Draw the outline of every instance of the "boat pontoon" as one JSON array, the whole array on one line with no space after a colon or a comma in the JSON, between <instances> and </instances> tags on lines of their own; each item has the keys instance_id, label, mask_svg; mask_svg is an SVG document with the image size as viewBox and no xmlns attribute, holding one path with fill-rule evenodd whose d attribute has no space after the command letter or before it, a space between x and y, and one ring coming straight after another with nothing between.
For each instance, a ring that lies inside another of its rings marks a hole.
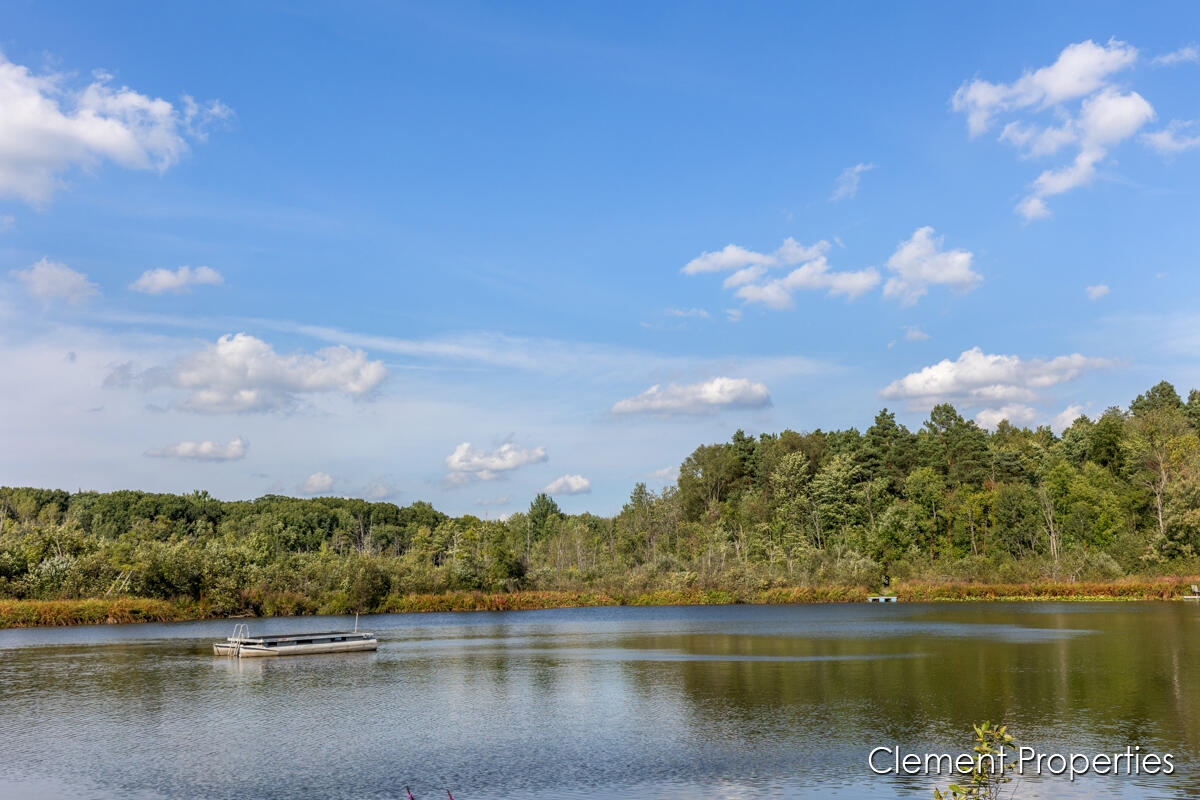
<instances>
[{"instance_id":1,"label":"boat pontoon","mask_svg":"<svg viewBox=\"0 0 1200 800\"><path fill-rule=\"evenodd\" d=\"M377 640L374 633L354 630L350 632L342 631L258 636L250 637L247 624L237 624L234 633L223 642L213 643L214 654L242 658L363 651L373 651L377 649Z\"/></svg>"}]
</instances>

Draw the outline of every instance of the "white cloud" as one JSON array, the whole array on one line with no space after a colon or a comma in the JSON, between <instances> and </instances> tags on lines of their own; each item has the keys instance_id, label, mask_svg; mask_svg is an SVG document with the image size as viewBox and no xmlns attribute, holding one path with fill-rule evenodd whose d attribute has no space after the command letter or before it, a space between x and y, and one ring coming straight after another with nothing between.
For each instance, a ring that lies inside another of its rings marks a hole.
<instances>
[{"instance_id":1,"label":"white cloud","mask_svg":"<svg viewBox=\"0 0 1200 800\"><path fill-rule=\"evenodd\" d=\"M1089 299L1096 300L1110 293L1110 288L1104 284L1096 284L1098 285L1088 286L1084 289Z\"/></svg>"},{"instance_id":2,"label":"white cloud","mask_svg":"<svg viewBox=\"0 0 1200 800\"><path fill-rule=\"evenodd\" d=\"M1071 380L1088 371L1110 366L1112 362L1101 358L1090 358L1076 353L1047 360L1037 359L1023 360L1014 355L985 354L978 346L964 352L954 361L946 359L892 382L881 393L883 397L911 400L917 405L931 405L938 402L964 402L969 405L987 405L995 402L1008 403L1029 402L1037 400L1037 391Z\"/></svg>"},{"instance_id":3,"label":"white cloud","mask_svg":"<svg viewBox=\"0 0 1200 800\"><path fill-rule=\"evenodd\" d=\"M671 316L684 318L691 317L705 318L706 320L710 316L707 310L696 308L685 309L669 308L666 313Z\"/></svg>"},{"instance_id":4,"label":"white cloud","mask_svg":"<svg viewBox=\"0 0 1200 800\"><path fill-rule=\"evenodd\" d=\"M131 169L165 171L188 151L187 138L202 138L207 122L228 117L231 111L217 101L201 106L186 96L181 108L161 98L152 98L124 86L113 88L110 74L96 73L95 80L82 88L70 88L64 75L34 75L28 68L12 63L0 54L0 195L14 196L32 204L45 204L62 184L62 175L75 167L89 169L106 160Z\"/></svg>"},{"instance_id":5,"label":"white cloud","mask_svg":"<svg viewBox=\"0 0 1200 800\"><path fill-rule=\"evenodd\" d=\"M296 405L299 395L335 391L359 398L377 387L388 373L381 361L370 361L364 351L341 346L327 347L310 354L279 355L268 343L244 333L226 335L169 368L146 371L139 378L149 388L168 386L184 390L188 393L177 405L182 409L205 413L256 412L290 409ZM121 381L114 379L111 385L120 385Z\"/></svg>"},{"instance_id":6,"label":"white cloud","mask_svg":"<svg viewBox=\"0 0 1200 800\"><path fill-rule=\"evenodd\" d=\"M64 300L73 304L79 303L91 296L99 294L97 286L88 280L85 274L72 269L62 263L43 258L25 270L13 270L10 274L23 284L27 292L45 302L56 300Z\"/></svg>"},{"instance_id":7,"label":"white cloud","mask_svg":"<svg viewBox=\"0 0 1200 800\"><path fill-rule=\"evenodd\" d=\"M657 384L638 395L621 400L613 406L612 411L619 414L644 413L663 415L709 413L724 409L764 407L771 405L770 393L765 385L742 378L717 377L707 381L688 385L671 384L665 388Z\"/></svg>"},{"instance_id":8,"label":"white cloud","mask_svg":"<svg viewBox=\"0 0 1200 800\"><path fill-rule=\"evenodd\" d=\"M1026 71L1021 78L1010 84L995 84L979 79L963 83L952 99L953 108L966 114L970 135L977 136L988 130L997 113L1028 108L1043 109L1091 94L1105 85L1110 75L1132 65L1137 60L1137 49L1112 39L1103 47L1088 40L1065 47L1055 63L1032 72Z\"/></svg>"},{"instance_id":9,"label":"white cloud","mask_svg":"<svg viewBox=\"0 0 1200 800\"><path fill-rule=\"evenodd\" d=\"M679 474L679 466L678 465L661 468L663 469L656 470L649 474L650 478L664 484L673 484L678 480Z\"/></svg>"},{"instance_id":10,"label":"white cloud","mask_svg":"<svg viewBox=\"0 0 1200 800\"><path fill-rule=\"evenodd\" d=\"M1200 62L1200 48L1193 44L1181 48L1175 51L1161 55L1153 59L1152 63L1156 65L1168 66L1191 62L1192 63Z\"/></svg>"},{"instance_id":11,"label":"white cloud","mask_svg":"<svg viewBox=\"0 0 1200 800\"><path fill-rule=\"evenodd\" d=\"M738 323L742 321L743 317L743 311L737 308L725 309L726 319L732 323Z\"/></svg>"},{"instance_id":12,"label":"white cloud","mask_svg":"<svg viewBox=\"0 0 1200 800\"><path fill-rule=\"evenodd\" d=\"M1033 422L1037 415L1036 410L1029 406L1020 404L1008 404L1001 407L984 409L976 414L975 419L980 426L990 430L995 430L1001 421L1007 420L1011 424L1018 426L1026 426Z\"/></svg>"},{"instance_id":13,"label":"white cloud","mask_svg":"<svg viewBox=\"0 0 1200 800\"><path fill-rule=\"evenodd\" d=\"M754 252L733 244L729 244L720 251L706 252L688 262L682 269L683 274L693 275L705 273L738 270L750 265L767 265L775 263L773 256Z\"/></svg>"},{"instance_id":14,"label":"white cloud","mask_svg":"<svg viewBox=\"0 0 1200 800\"><path fill-rule=\"evenodd\" d=\"M330 490L334 484L335 480L332 476L324 472L317 472L308 476L300 486L298 490L301 494L313 495L323 493Z\"/></svg>"},{"instance_id":15,"label":"white cloud","mask_svg":"<svg viewBox=\"0 0 1200 800\"><path fill-rule=\"evenodd\" d=\"M1013 84L994 84L978 79L966 83L954 94L953 108L966 114L971 137L977 136L989 128L997 115L1008 113L1036 114L1052 108L1057 125L1015 120L1006 124L999 137L1022 150L1027 157L1048 156L1069 145L1078 149L1071 163L1043 171L1033 182L1030 193L1017 204L1016 211L1028 220L1050 217L1047 199L1093 182L1099 166L1111 149L1132 136L1156 116L1152 105L1137 92L1120 90L1109 83L1111 76L1137 62L1137 49L1113 39L1101 47L1090 40L1066 47L1053 65L1025 74ZM1078 112L1074 116L1064 103L1080 100Z\"/></svg>"},{"instance_id":16,"label":"white cloud","mask_svg":"<svg viewBox=\"0 0 1200 800\"><path fill-rule=\"evenodd\" d=\"M225 461L238 460L245 457L249 443L239 435L225 444L210 440L202 441L184 441L155 450L147 451L145 455L152 457L202 461Z\"/></svg>"},{"instance_id":17,"label":"white cloud","mask_svg":"<svg viewBox=\"0 0 1200 800\"><path fill-rule=\"evenodd\" d=\"M1061 435L1063 431L1070 427L1077 418L1085 413L1085 406L1078 404L1070 404L1051 421L1051 428L1057 434Z\"/></svg>"},{"instance_id":18,"label":"white cloud","mask_svg":"<svg viewBox=\"0 0 1200 800\"><path fill-rule=\"evenodd\" d=\"M947 285L958 291L970 291L981 281L982 277L971 269L973 254L965 250L941 251L944 237L935 237L933 228L927 226L916 230L910 239L901 243L887 262L887 267L894 274L884 286L884 297L899 299L903 305L913 305L921 296L926 295L929 285Z\"/></svg>"},{"instance_id":19,"label":"white cloud","mask_svg":"<svg viewBox=\"0 0 1200 800\"><path fill-rule=\"evenodd\" d=\"M793 306L792 292L799 290L826 290L830 296L845 295L850 299L855 299L878 285L881 279L878 271L872 268L857 271L831 272L826 257L821 256L794 270L784 277L761 284L746 284L737 290L736 295L747 302L758 302L778 311Z\"/></svg>"},{"instance_id":20,"label":"white cloud","mask_svg":"<svg viewBox=\"0 0 1200 800\"><path fill-rule=\"evenodd\" d=\"M767 271L766 267L758 265L752 265L741 269L728 276L722 283L722 288L729 289L755 282L765 275Z\"/></svg>"},{"instance_id":21,"label":"white cloud","mask_svg":"<svg viewBox=\"0 0 1200 800\"><path fill-rule=\"evenodd\" d=\"M376 479L370 482L363 488L359 494L363 499L374 501L380 501L389 499L395 497L401 493L399 487L394 483L390 477L385 476Z\"/></svg>"},{"instance_id":22,"label":"white cloud","mask_svg":"<svg viewBox=\"0 0 1200 800\"><path fill-rule=\"evenodd\" d=\"M591 484L589 480L580 474L566 474L555 479L542 490L547 494L554 495L570 495L590 493L591 489Z\"/></svg>"},{"instance_id":23,"label":"white cloud","mask_svg":"<svg viewBox=\"0 0 1200 800\"><path fill-rule=\"evenodd\" d=\"M204 265L193 269L189 266L182 266L173 271L163 268L148 270L128 287L133 290L149 294L180 293L187 291L192 285L219 285L223 283L223 277L216 271Z\"/></svg>"},{"instance_id":24,"label":"white cloud","mask_svg":"<svg viewBox=\"0 0 1200 800\"><path fill-rule=\"evenodd\" d=\"M1071 141L1078 142L1080 149L1073 162L1060 168L1045 171L1034 181L1032 193L1019 203L1016 210L1028 219L1044 218L1050 215L1044 199L1090 183L1096 175L1096 166L1105 157L1112 146L1130 137L1155 117L1154 108L1136 91L1123 94L1111 89L1106 89L1083 101L1079 117L1070 126Z\"/></svg>"},{"instance_id":25,"label":"white cloud","mask_svg":"<svg viewBox=\"0 0 1200 800\"><path fill-rule=\"evenodd\" d=\"M499 478L502 474L529 464L544 462L548 458L544 447L525 449L508 441L492 451L477 450L468 442L462 442L444 461L450 471L444 480L451 485L458 485L477 480L489 481Z\"/></svg>"},{"instance_id":26,"label":"white cloud","mask_svg":"<svg viewBox=\"0 0 1200 800\"><path fill-rule=\"evenodd\" d=\"M830 249L829 241L823 240L806 247L789 236L773 254L758 253L732 244L715 253L705 253L687 264L682 270L686 274L725 271L733 272L723 281L723 289L736 289L735 295L748 303L761 303L772 309L786 309L793 305L792 293L799 290L822 290L831 295L844 295L853 300L874 287L881 281L878 271L872 268L857 271L837 272L831 270L824 254ZM800 265L784 277L763 281L773 267Z\"/></svg>"},{"instance_id":27,"label":"white cloud","mask_svg":"<svg viewBox=\"0 0 1200 800\"><path fill-rule=\"evenodd\" d=\"M1200 147L1200 125L1195 121L1172 120L1163 130L1143 134L1142 141L1164 156L1174 155L1187 150ZM1190 134L1191 131L1198 131L1194 134Z\"/></svg>"},{"instance_id":28,"label":"white cloud","mask_svg":"<svg viewBox=\"0 0 1200 800\"><path fill-rule=\"evenodd\" d=\"M875 164L859 163L842 171L837 179L835 190L830 198L831 202L855 197L859 188L860 176L865 172L875 168Z\"/></svg>"},{"instance_id":29,"label":"white cloud","mask_svg":"<svg viewBox=\"0 0 1200 800\"><path fill-rule=\"evenodd\" d=\"M720 251L705 252L685 265L681 270L684 274L693 275L714 272L723 272L740 270L752 266L769 267L798 264L813 260L828 251L830 244L826 241L820 241L810 246L801 245L789 236L773 254L762 254L731 243Z\"/></svg>"},{"instance_id":30,"label":"white cloud","mask_svg":"<svg viewBox=\"0 0 1200 800\"><path fill-rule=\"evenodd\" d=\"M908 341L926 341L932 338L929 334L925 332L917 326L901 326L905 332L905 339Z\"/></svg>"}]
</instances>

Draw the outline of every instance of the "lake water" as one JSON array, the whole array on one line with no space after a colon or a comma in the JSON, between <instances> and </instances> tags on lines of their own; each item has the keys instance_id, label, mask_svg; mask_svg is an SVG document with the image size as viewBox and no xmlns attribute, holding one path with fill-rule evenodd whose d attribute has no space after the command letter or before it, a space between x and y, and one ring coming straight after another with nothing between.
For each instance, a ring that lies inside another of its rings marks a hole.
<instances>
[{"instance_id":1,"label":"lake water","mask_svg":"<svg viewBox=\"0 0 1200 800\"><path fill-rule=\"evenodd\" d=\"M873 775L866 762L871 747L894 745L915 753L967 751L972 721L1003 719L1020 740L1045 753L1123 752L1127 744L1174 757L1174 775L1021 779L1016 797L1200 798L1200 604L1060 604L1044 603L611 608L362 617L361 626L379 634L378 652L241 661L213 657L210 643L231 633L232 621L0 631L0 798L142 799L207 798L402 798L407 784L419 800L454 794L456 800L569 800L579 798L929 798L937 778ZM351 617L251 620L253 634L352 626Z\"/></svg>"}]
</instances>

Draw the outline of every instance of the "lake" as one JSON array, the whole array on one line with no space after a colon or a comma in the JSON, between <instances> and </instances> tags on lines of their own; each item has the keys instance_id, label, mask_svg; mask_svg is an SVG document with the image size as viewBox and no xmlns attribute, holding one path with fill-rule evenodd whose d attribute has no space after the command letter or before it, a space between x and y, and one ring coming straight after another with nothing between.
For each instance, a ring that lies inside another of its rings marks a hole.
<instances>
[{"instance_id":1,"label":"lake","mask_svg":"<svg viewBox=\"0 0 1200 800\"><path fill-rule=\"evenodd\" d=\"M947 777L874 775L867 766L868 751L882 745L920 754L969 751L972 721L1004 720L1021 742L1047 753L1123 752L1127 744L1174 757L1174 775L1022 778L1016 797L1200 798L1200 605L1180 603L929 604L616 608L369 616L359 623L380 636L378 652L240 661L212 656L211 642L231 633L230 621L0 631L0 798L145 798L402 798L407 784L419 800L443 797L448 786L457 800L571 800L575 798L927 798ZM252 634L353 626L353 617L250 620Z\"/></svg>"}]
</instances>

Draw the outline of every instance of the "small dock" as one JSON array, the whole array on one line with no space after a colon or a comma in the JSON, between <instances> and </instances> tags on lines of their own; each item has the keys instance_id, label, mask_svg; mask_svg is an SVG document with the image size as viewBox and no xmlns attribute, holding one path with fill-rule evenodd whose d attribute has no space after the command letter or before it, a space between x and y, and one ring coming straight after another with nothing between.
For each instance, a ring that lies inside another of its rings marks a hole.
<instances>
[{"instance_id":1,"label":"small dock","mask_svg":"<svg viewBox=\"0 0 1200 800\"><path fill-rule=\"evenodd\" d=\"M871 603L893 603L898 602L898 597L893 595L879 595L875 596L870 596L866 599Z\"/></svg>"},{"instance_id":2,"label":"small dock","mask_svg":"<svg viewBox=\"0 0 1200 800\"><path fill-rule=\"evenodd\" d=\"M297 655L373 651L377 649L377 640L374 633L362 631L340 631L258 636L250 636L247 625L243 623L235 626L234 634L222 642L213 643L214 655L242 658L271 657Z\"/></svg>"},{"instance_id":3,"label":"small dock","mask_svg":"<svg viewBox=\"0 0 1200 800\"><path fill-rule=\"evenodd\" d=\"M1190 589L1191 589L1192 594L1182 596L1182 599L1185 600L1200 601L1200 588L1196 585L1191 585Z\"/></svg>"}]
</instances>

